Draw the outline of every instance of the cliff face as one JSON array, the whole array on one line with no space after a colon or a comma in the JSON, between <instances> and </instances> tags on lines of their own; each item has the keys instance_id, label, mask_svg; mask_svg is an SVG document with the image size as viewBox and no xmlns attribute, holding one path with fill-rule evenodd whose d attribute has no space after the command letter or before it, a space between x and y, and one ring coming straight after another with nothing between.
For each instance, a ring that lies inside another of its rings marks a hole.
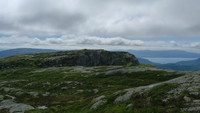
<instances>
[{"instance_id":1,"label":"cliff face","mask_svg":"<svg viewBox=\"0 0 200 113\"><path fill-rule=\"evenodd\" d=\"M0 69L14 68L19 67L54 67L73 66L114 66L112 65L118 66L116 65L122 66L127 65L131 66L135 66L139 64L139 63L136 57L133 55L126 52L113 52L102 50L78 50L76 51L65 51L48 53L44 53L27 55L22 55L4 58L5 59L0 59Z\"/></svg>"}]
</instances>

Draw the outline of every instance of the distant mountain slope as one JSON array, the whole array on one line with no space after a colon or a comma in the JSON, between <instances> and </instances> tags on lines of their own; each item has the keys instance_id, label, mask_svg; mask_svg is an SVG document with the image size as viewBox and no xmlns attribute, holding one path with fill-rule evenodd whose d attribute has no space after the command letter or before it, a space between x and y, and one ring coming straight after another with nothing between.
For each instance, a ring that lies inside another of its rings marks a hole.
<instances>
[{"instance_id":1,"label":"distant mountain slope","mask_svg":"<svg viewBox=\"0 0 200 113\"><path fill-rule=\"evenodd\" d=\"M47 52L54 52L58 50L44 49L39 49L25 48L19 48L17 49L12 49L0 51L0 58L4 58L5 57L17 55L26 54L40 53Z\"/></svg>"},{"instance_id":2,"label":"distant mountain slope","mask_svg":"<svg viewBox=\"0 0 200 113\"><path fill-rule=\"evenodd\" d=\"M5 49L0 49L0 51L3 51Z\"/></svg>"},{"instance_id":3,"label":"distant mountain slope","mask_svg":"<svg viewBox=\"0 0 200 113\"><path fill-rule=\"evenodd\" d=\"M175 64L183 65L187 65L200 66L200 58L195 60L185 61L178 62Z\"/></svg>"},{"instance_id":4,"label":"distant mountain slope","mask_svg":"<svg viewBox=\"0 0 200 113\"><path fill-rule=\"evenodd\" d=\"M196 53L186 52L187 51L173 50L164 50L160 51L144 50L123 50L133 54L137 57L142 58L146 58L144 57L149 58L147 57L152 58L200 58L200 54Z\"/></svg>"},{"instance_id":5,"label":"distant mountain slope","mask_svg":"<svg viewBox=\"0 0 200 113\"><path fill-rule=\"evenodd\" d=\"M139 62L144 64L148 64L155 65L159 63L157 63L151 62L150 60L143 58L138 58Z\"/></svg>"},{"instance_id":6,"label":"distant mountain slope","mask_svg":"<svg viewBox=\"0 0 200 113\"><path fill-rule=\"evenodd\" d=\"M195 60L185 61L183 61L175 63L161 64L152 62L144 58L138 58L139 62L143 64L150 64L162 69L167 69L179 71L195 71L200 70L200 58Z\"/></svg>"},{"instance_id":7,"label":"distant mountain slope","mask_svg":"<svg viewBox=\"0 0 200 113\"><path fill-rule=\"evenodd\" d=\"M184 61L179 62L175 63L163 64L157 64L156 66L163 69L168 69L182 71L195 71L200 70L200 58L196 60Z\"/></svg>"}]
</instances>

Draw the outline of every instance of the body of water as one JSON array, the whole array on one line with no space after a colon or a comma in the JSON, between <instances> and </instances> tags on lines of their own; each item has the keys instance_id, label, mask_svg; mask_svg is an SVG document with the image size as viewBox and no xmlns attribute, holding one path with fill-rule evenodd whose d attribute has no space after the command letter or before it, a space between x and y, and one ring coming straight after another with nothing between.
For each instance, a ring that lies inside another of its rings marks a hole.
<instances>
[{"instance_id":1,"label":"body of water","mask_svg":"<svg viewBox=\"0 0 200 113\"><path fill-rule=\"evenodd\" d=\"M174 63L182 61L186 61L198 59L196 58L144 58L150 60L152 62L164 64L169 63Z\"/></svg>"}]
</instances>

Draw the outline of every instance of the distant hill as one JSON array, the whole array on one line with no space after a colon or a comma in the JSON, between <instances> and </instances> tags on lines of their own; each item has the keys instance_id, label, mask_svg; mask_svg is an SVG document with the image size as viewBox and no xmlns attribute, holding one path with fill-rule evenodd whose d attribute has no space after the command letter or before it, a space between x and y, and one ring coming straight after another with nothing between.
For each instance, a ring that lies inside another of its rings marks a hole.
<instances>
[{"instance_id":1,"label":"distant hill","mask_svg":"<svg viewBox=\"0 0 200 113\"><path fill-rule=\"evenodd\" d=\"M155 63L150 61L150 60L143 58L138 58L139 62L145 64L147 64L156 65L160 63Z\"/></svg>"},{"instance_id":2,"label":"distant hill","mask_svg":"<svg viewBox=\"0 0 200 113\"><path fill-rule=\"evenodd\" d=\"M133 54L137 57L140 58L200 58L200 54L196 53L186 52L187 51L173 50L164 50L160 51L144 50L123 50Z\"/></svg>"},{"instance_id":3,"label":"distant hill","mask_svg":"<svg viewBox=\"0 0 200 113\"><path fill-rule=\"evenodd\" d=\"M30 54L20 55L8 57L0 59L0 69L20 68L23 67L56 67L75 66L135 66L139 65L138 59L133 55L127 52L113 52L102 50L89 50L85 49L83 50L66 51L52 52L46 53Z\"/></svg>"},{"instance_id":4,"label":"distant hill","mask_svg":"<svg viewBox=\"0 0 200 113\"><path fill-rule=\"evenodd\" d=\"M54 52L58 50L46 49L39 49L25 48L18 48L16 49L12 49L0 51L0 58L2 58L12 56L24 54L32 54L37 53L50 52Z\"/></svg>"},{"instance_id":5,"label":"distant hill","mask_svg":"<svg viewBox=\"0 0 200 113\"><path fill-rule=\"evenodd\" d=\"M152 62L144 58L138 58L139 62L143 64L150 64L162 69L167 69L179 71L195 71L200 70L200 58L195 60L183 61L175 63L161 64Z\"/></svg>"},{"instance_id":6,"label":"distant hill","mask_svg":"<svg viewBox=\"0 0 200 113\"><path fill-rule=\"evenodd\" d=\"M137 57L140 62L141 63L146 64L150 64L162 69L168 69L180 71L195 71L200 70L200 54L196 53L186 52L187 51L171 50L156 51L146 50L126 50L129 52L133 54ZM182 62L173 63L163 64L155 63L144 58L197 58L197 60L181 61Z\"/></svg>"},{"instance_id":7,"label":"distant hill","mask_svg":"<svg viewBox=\"0 0 200 113\"><path fill-rule=\"evenodd\" d=\"M5 49L0 49L0 51L3 51Z\"/></svg>"},{"instance_id":8,"label":"distant hill","mask_svg":"<svg viewBox=\"0 0 200 113\"><path fill-rule=\"evenodd\" d=\"M163 64L157 64L156 66L163 69L168 69L182 71L195 71L200 70L200 57L199 59L187 61L183 61L175 63Z\"/></svg>"}]
</instances>

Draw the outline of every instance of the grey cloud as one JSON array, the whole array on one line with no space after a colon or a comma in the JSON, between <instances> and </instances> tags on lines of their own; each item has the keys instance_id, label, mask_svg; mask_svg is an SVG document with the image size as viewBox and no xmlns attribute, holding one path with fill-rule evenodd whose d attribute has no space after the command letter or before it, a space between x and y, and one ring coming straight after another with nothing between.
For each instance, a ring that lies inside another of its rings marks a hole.
<instances>
[{"instance_id":1,"label":"grey cloud","mask_svg":"<svg viewBox=\"0 0 200 113\"><path fill-rule=\"evenodd\" d=\"M53 0L31 0L24 2L21 7L26 9L26 11L22 16L20 23L24 24L31 27L32 26L43 26L57 31L59 30L68 32L72 30L74 28L78 28L78 26L86 20L86 19L85 15L80 12L72 11L67 7L69 6L68 2L64 2L63 0L59 1L63 4L54 3L56 2ZM63 5L66 4L66 7ZM41 30L43 30L42 28ZM75 32L74 30L73 32Z\"/></svg>"},{"instance_id":2,"label":"grey cloud","mask_svg":"<svg viewBox=\"0 0 200 113\"><path fill-rule=\"evenodd\" d=\"M45 40L51 44L60 44L64 43L64 40L63 40L59 38L49 38Z\"/></svg>"},{"instance_id":3,"label":"grey cloud","mask_svg":"<svg viewBox=\"0 0 200 113\"><path fill-rule=\"evenodd\" d=\"M62 30L69 31L73 28L78 27L83 21L84 23L85 17L83 15L79 14L71 14L63 13L57 14L57 12L53 13L55 12L44 12L46 13L42 12L44 13L37 13L37 14L25 17L20 20L20 23L24 24L31 27L32 26L41 26L41 28L43 27L42 26L48 27L48 29L50 28L58 30ZM44 30L44 29L40 29L42 30L40 31Z\"/></svg>"},{"instance_id":4,"label":"grey cloud","mask_svg":"<svg viewBox=\"0 0 200 113\"><path fill-rule=\"evenodd\" d=\"M79 44L84 44L99 45L103 45L118 46L141 46L143 43L143 41L139 40L130 40L118 37L106 38L95 37L91 37L87 36L89 37L81 37L77 38L77 41L75 41Z\"/></svg>"},{"instance_id":5,"label":"grey cloud","mask_svg":"<svg viewBox=\"0 0 200 113\"><path fill-rule=\"evenodd\" d=\"M1 15L6 18L0 19L1 28L0 26L0 32L3 33L7 33L4 31L11 31L9 32L16 31L13 33L19 34L25 34L29 35L34 34L52 34L69 33L77 31L78 28L86 19L85 15L80 12L77 12L69 11L68 8L63 7L59 8L59 5L52 0L27 0L29 1L23 0L19 0L24 2L22 2L18 3L18 8L14 8L18 11L10 11L11 13L7 15L0 11L0 15ZM67 3L62 0L62 4L63 4ZM11 2L7 2L8 5Z\"/></svg>"},{"instance_id":6,"label":"grey cloud","mask_svg":"<svg viewBox=\"0 0 200 113\"><path fill-rule=\"evenodd\" d=\"M9 33L16 34L27 34L29 35L34 34L38 35L39 34L46 35L57 34L61 35L66 34L85 35L114 37L145 38L149 38L155 37L159 38L174 37L200 37L200 26L199 22L200 18L199 14L200 10L199 6L200 2L199 0L194 0L190 1L186 0L97 0L59 0L59 2L54 0L7 0L5 1L0 1L0 5L1 7L5 6L4 10L0 10L0 16L5 18L0 19L0 33L3 34ZM9 5L13 3L16 5Z\"/></svg>"},{"instance_id":7,"label":"grey cloud","mask_svg":"<svg viewBox=\"0 0 200 113\"><path fill-rule=\"evenodd\" d=\"M68 36L62 36L64 37L56 38L47 38L45 41L51 44L66 45L99 45L104 46L102 45L117 46L139 46L143 45L144 42L140 40L130 40L118 37L107 38L87 36L75 36L71 37L71 38L70 40Z\"/></svg>"},{"instance_id":8,"label":"grey cloud","mask_svg":"<svg viewBox=\"0 0 200 113\"><path fill-rule=\"evenodd\" d=\"M11 22L13 21L7 20L5 19L7 18L1 17L0 20L0 31L2 31L2 33L6 33L4 34L9 33L10 33L18 29L19 30L20 29L16 24L16 23Z\"/></svg>"},{"instance_id":9,"label":"grey cloud","mask_svg":"<svg viewBox=\"0 0 200 113\"><path fill-rule=\"evenodd\" d=\"M90 48L97 49L101 48L106 49L139 49L160 50L164 50L175 49L200 52L199 51L200 45L200 42L194 42L174 41L148 41L136 40L128 39L120 37L108 37L106 38L104 37L76 35L63 35L57 38L52 38L41 39L37 37L32 38L32 37L17 35L12 35L14 36L9 36L1 37L0 40L0 48L9 48L14 47L12 48L26 47L37 48L66 49L77 49Z\"/></svg>"},{"instance_id":10,"label":"grey cloud","mask_svg":"<svg viewBox=\"0 0 200 113\"><path fill-rule=\"evenodd\" d=\"M200 49L200 42L192 42L194 43L190 43L190 47Z\"/></svg>"}]
</instances>

